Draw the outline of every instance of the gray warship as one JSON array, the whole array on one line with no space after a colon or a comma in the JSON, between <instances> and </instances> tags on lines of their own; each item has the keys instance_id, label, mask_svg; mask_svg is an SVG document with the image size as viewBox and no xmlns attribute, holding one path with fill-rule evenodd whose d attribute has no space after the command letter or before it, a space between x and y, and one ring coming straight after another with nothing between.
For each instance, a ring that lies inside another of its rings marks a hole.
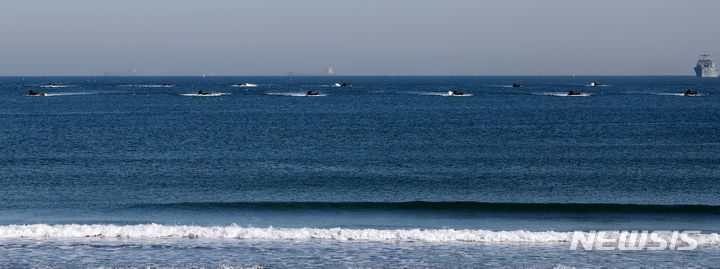
<instances>
[{"instance_id":1,"label":"gray warship","mask_svg":"<svg viewBox=\"0 0 720 269\"><path fill-rule=\"evenodd\" d=\"M704 53L706 54L701 55L695 67L694 68L697 77L718 77L718 72L712 60L712 59L708 53Z\"/></svg>"}]
</instances>

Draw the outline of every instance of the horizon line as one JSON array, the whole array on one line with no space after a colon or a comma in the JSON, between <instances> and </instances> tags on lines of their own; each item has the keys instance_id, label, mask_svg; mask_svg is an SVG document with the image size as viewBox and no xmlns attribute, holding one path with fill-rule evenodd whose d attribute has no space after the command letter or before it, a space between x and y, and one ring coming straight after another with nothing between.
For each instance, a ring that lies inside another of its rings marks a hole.
<instances>
[{"instance_id":1,"label":"horizon line","mask_svg":"<svg viewBox=\"0 0 720 269\"><path fill-rule=\"evenodd\" d=\"M670 76L679 77L696 77L695 75L663 74L646 74L642 75L612 74L590 74L560 75L554 74L550 75L546 74L532 74L516 75L506 74L498 75L470 74L357 74L323 75L272 75L268 74L262 75L204 75L126 75L128 76L120 75L92 75L72 74L64 75L56 74L54 75L0 75L0 79L5 78L40 77L129 77L198 77L202 78L215 77L401 77L424 76L441 76L448 77L452 76L463 77L595 77L599 76L616 77L666 77Z\"/></svg>"}]
</instances>

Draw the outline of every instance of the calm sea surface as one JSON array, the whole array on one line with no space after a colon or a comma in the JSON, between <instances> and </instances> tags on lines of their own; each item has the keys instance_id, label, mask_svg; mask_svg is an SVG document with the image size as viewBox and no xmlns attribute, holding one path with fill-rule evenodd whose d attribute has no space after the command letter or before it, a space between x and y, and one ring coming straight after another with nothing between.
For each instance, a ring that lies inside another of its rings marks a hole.
<instances>
[{"instance_id":1,"label":"calm sea surface","mask_svg":"<svg viewBox=\"0 0 720 269\"><path fill-rule=\"evenodd\" d=\"M328 268L385 267L669 267L718 266L720 259L720 80L682 77L327 77L54 77L0 78L0 267L264 267L275 268L322 267ZM568 233L593 230L699 230L703 239L698 249L690 251L569 251ZM699 91L702 96L682 96L686 88ZM44 92L48 96L26 96L29 90ZM450 90L464 92L466 96L447 96ZM569 90L584 93L580 96L565 96ZM602 82L605 86L589 87L590 82ZM251 83L250 87L235 87L236 83ZM208 96L197 95L198 90L213 93ZM352 83L351 87L334 86L343 82ZM304 96L309 89L320 96ZM512 88L513 82L523 83L524 87Z\"/></svg>"}]
</instances>

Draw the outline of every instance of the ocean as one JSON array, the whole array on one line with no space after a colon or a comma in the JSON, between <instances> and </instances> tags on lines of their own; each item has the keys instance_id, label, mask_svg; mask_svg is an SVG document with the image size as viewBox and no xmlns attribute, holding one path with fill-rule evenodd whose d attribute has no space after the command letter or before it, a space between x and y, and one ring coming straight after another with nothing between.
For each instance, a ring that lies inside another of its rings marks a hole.
<instances>
[{"instance_id":1,"label":"ocean","mask_svg":"<svg viewBox=\"0 0 720 269\"><path fill-rule=\"evenodd\" d=\"M709 267L720 265L720 80L681 76L620 77L404 76L344 76L276 77L4 77L0 83L0 267L249 268L525 268L647 267L666 268ZM695 250L571 250L571 239L576 231L699 231ZM699 91L701 96L682 96L686 89ZM43 92L47 96L28 96L28 90ZM566 96L569 90L583 93L578 96ZM449 96L451 90L465 93L461 96ZM320 94L306 97L307 90ZM338 87L345 81L353 86ZM512 88L515 81L524 87Z\"/></svg>"}]
</instances>

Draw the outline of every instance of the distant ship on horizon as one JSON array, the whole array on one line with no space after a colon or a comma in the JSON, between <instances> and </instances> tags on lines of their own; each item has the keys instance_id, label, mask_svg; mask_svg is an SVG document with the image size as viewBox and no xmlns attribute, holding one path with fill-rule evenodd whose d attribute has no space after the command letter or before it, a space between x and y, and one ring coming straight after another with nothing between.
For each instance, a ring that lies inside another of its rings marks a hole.
<instances>
[{"instance_id":1,"label":"distant ship on horizon","mask_svg":"<svg viewBox=\"0 0 720 269\"><path fill-rule=\"evenodd\" d=\"M708 53L704 53L706 54L701 55L694 69L697 77L714 77L712 78L718 77L718 72L712 59Z\"/></svg>"}]
</instances>

